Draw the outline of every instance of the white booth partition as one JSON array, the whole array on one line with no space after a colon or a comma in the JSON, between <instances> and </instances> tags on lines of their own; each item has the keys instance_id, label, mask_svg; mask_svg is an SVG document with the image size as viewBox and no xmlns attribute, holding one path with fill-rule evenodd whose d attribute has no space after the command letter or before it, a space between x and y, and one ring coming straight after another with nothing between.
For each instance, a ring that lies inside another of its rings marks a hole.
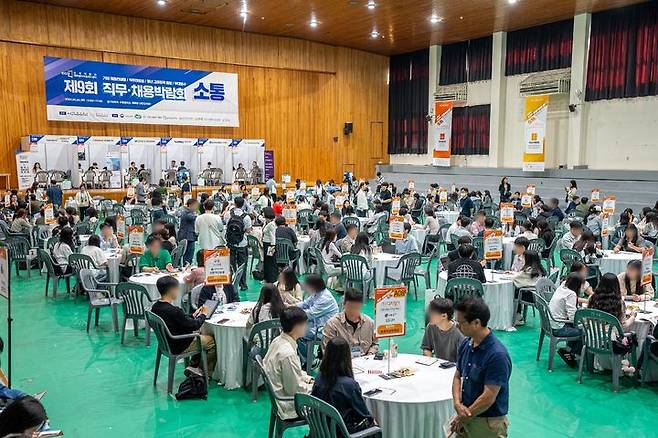
<instances>
[{"instance_id":1,"label":"white booth partition","mask_svg":"<svg viewBox=\"0 0 658 438\"><path fill-rule=\"evenodd\" d=\"M151 183L157 183L161 173L160 156L160 144L161 138L157 137L124 137L122 140L122 168L127 169L132 161L138 169L143 165L147 169L151 169Z\"/></svg>"},{"instance_id":2,"label":"white booth partition","mask_svg":"<svg viewBox=\"0 0 658 438\"><path fill-rule=\"evenodd\" d=\"M262 140L234 139L231 144L231 148L233 165L233 169L235 169L241 164L246 170L249 177L251 177L250 173L254 162L258 165L262 172L264 168L264 149L265 142ZM231 174L231 181L233 177L233 171Z\"/></svg>"}]
</instances>

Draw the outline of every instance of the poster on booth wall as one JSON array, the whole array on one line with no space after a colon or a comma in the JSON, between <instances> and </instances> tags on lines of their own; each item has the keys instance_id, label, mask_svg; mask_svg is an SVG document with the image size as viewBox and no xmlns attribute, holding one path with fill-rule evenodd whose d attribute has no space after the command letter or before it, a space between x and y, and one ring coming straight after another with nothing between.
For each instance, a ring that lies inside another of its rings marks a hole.
<instances>
[{"instance_id":1,"label":"poster on booth wall","mask_svg":"<svg viewBox=\"0 0 658 438\"><path fill-rule=\"evenodd\" d=\"M651 247L645 247L642 260L642 272L641 285L643 286L648 284L652 284L653 280L653 258L655 249L652 245Z\"/></svg>"},{"instance_id":2,"label":"poster on booth wall","mask_svg":"<svg viewBox=\"0 0 658 438\"><path fill-rule=\"evenodd\" d=\"M484 256L485 260L500 260L503 256L503 234L502 230L484 230Z\"/></svg>"},{"instance_id":3,"label":"poster on booth wall","mask_svg":"<svg viewBox=\"0 0 658 438\"><path fill-rule=\"evenodd\" d=\"M400 240L404 238L404 218L401 216L391 216L389 222L389 238L393 240Z\"/></svg>"},{"instance_id":4,"label":"poster on booth wall","mask_svg":"<svg viewBox=\"0 0 658 438\"><path fill-rule=\"evenodd\" d=\"M399 212L401 205L401 201L399 197L395 197L392 199L391 206L391 212L393 215L397 215Z\"/></svg>"},{"instance_id":5,"label":"poster on booth wall","mask_svg":"<svg viewBox=\"0 0 658 438\"><path fill-rule=\"evenodd\" d=\"M119 240L123 240L126 236L126 227L125 216L121 214L117 214L116 217L117 237Z\"/></svg>"},{"instance_id":6,"label":"poster on booth wall","mask_svg":"<svg viewBox=\"0 0 658 438\"><path fill-rule=\"evenodd\" d=\"M605 213L612 214L615 212L616 202L616 196L608 196L604 198L603 202L602 211Z\"/></svg>"},{"instance_id":7,"label":"poster on booth wall","mask_svg":"<svg viewBox=\"0 0 658 438\"><path fill-rule=\"evenodd\" d=\"M529 193L526 193L522 195L521 200L521 204L523 208L532 208L532 203L533 195Z\"/></svg>"},{"instance_id":8,"label":"poster on booth wall","mask_svg":"<svg viewBox=\"0 0 658 438\"><path fill-rule=\"evenodd\" d=\"M282 214L286 221L286 224L291 225L295 225L297 222L297 208L295 203L293 202L289 202L283 209Z\"/></svg>"},{"instance_id":9,"label":"poster on booth wall","mask_svg":"<svg viewBox=\"0 0 658 438\"><path fill-rule=\"evenodd\" d=\"M600 190L596 188L592 190L590 199L592 203L596 203L600 201Z\"/></svg>"},{"instance_id":10,"label":"poster on booth wall","mask_svg":"<svg viewBox=\"0 0 658 438\"><path fill-rule=\"evenodd\" d=\"M220 285L229 284L231 280L230 249L226 247L208 250L204 250L205 280L205 285Z\"/></svg>"},{"instance_id":11,"label":"poster on booth wall","mask_svg":"<svg viewBox=\"0 0 658 438\"><path fill-rule=\"evenodd\" d=\"M213 72L111 63L44 56L44 70L48 120L117 123L213 126L239 127L238 94L238 75L233 73Z\"/></svg>"},{"instance_id":12,"label":"poster on booth wall","mask_svg":"<svg viewBox=\"0 0 658 438\"><path fill-rule=\"evenodd\" d=\"M9 299L9 276L10 272L9 265L9 256L8 252L7 247L0 247L0 296L6 298L4 299Z\"/></svg>"},{"instance_id":13,"label":"poster on booth wall","mask_svg":"<svg viewBox=\"0 0 658 438\"><path fill-rule=\"evenodd\" d=\"M132 254L144 254L144 227L140 225L134 226L128 226L129 252Z\"/></svg>"},{"instance_id":14,"label":"poster on booth wall","mask_svg":"<svg viewBox=\"0 0 658 438\"><path fill-rule=\"evenodd\" d=\"M541 172L545 170L545 142L546 126L549 98L548 94L539 96L529 96L525 98L525 109L524 113L525 129L523 167L523 171L530 172Z\"/></svg>"},{"instance_id":15,"label":"poster on booth wall","mask_svg":"<svg viewBox=\"0 0 658 438\"><path fill-rule=\"evenodd\" d=\"M502 223L513 223L515 210L513 203L500 203L500 218Z\"/></svg>"},{"instance_id":16,"label":"poster on booth wall","mask_svg":"<svg viewBox=\"0 0 658 438\"><path fill-rule=\"evenodd\" d=\"M52 203L51 203L44 205L44 223L47 225L51 225L56 223L55 217L54 214L54 207Z\"/></svg>"},{"instance_id":17,"label":"poster on booth wall","mask_svg":"<svg viewBox=\"0 0 658 438\"><path fill-rule=\"evenodd\" d=\"M390 286L375 289L374 297L375 301L375 334L378 339L405 336L406 332L406 298L407 290L406 286Z\"/></svg>"},{"instance_id":18,"label":"poster on booth wall","mask_svg":"<svg viewBox=\"0 0 658 438\"><path fill-rule=\"evenodd\" d=\"M435 132L436 137L433 149L432 158L432 165L443 167L450 167L451 149L452 116L453 108L453 102L435 102L435 111L433 128Z\"/></svg>"}]
</instances>

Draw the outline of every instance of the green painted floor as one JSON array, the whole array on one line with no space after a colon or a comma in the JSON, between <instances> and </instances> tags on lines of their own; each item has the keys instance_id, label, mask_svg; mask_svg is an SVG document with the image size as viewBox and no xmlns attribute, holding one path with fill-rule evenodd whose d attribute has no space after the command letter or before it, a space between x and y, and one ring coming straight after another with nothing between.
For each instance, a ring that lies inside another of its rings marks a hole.
<instances>
[{"instance_id":1,"label":"green painted floor","mask_svg":"<svg viewBox=\"0 0 658 438\"><path fill-rule=\"evenodd\" d=\"M126 345L120 346L119 337L112 332L109 312L101 313L101 326L85 334L87 303L79 298L77 302L63 294L56 300L44 298L44 279L34 269L31 280L27 280L25 271L21 271L21 278L12 277L14 317L14 386L30 392L49 391L43 401L54 427L63 429L67 437L181 437L186 436L267 437L270 402L262 391L257 403L252 403L248 393L242 390L227 391L220 387L211 386L208 401L176 401L166 395L166 364L160 371L158 387L152 386L155 349L144 347L142 336L138 339L128 336ZM535 361L539 320L533 320L531 311L528 324L513 333L496 332L510 351L513 363L510 408L510 437L596 437L628 435L634 438L655 437L658 426L658 387L639 388L624 379L619 394L610 392L610 375L586 376L582 385L576 384L576 371L568 368L557 357L554 373L547 373L545 353L539 362ZM398 340L401 352L416 353L422 337L424 320L421 296L417 302L411 296L408 307L408 336ZM242 299L256 300L259 285L251 281L249 290ZM3 300L0 313L3 322L0 333L6 340L6 307ZM181 382L183 366L179 365L175 387ZM303 431L288 431L285 436L302 437ZM6 368L6 351L1 364ZM372 301L366 311L372 315Z\"/></svg>"}]
</instances>

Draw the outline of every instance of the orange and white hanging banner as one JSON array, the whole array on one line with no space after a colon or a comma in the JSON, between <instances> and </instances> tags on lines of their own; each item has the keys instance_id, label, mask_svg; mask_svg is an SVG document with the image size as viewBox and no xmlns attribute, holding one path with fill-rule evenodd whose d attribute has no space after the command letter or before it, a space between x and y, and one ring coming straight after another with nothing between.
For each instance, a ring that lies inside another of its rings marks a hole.
<instances>
[{"instance_id":1,"label":"orange and white hanging banner","mask_svg":"<svg viewBox=\"0 0 658 438\"><path fill-rule=\"evenodd\" d=\"M606 196L603 201L603 205L602 209L604 213L611 214L615 213L616 203L616 196Z\"/></svg>"},{"instance_id":2,"label":"orange and white hanging banner","mask_svg":"<svg viewBox=\"0 0 658 438\"><path fill-rule=\"evenodd\" d=\"M498 229L484 230L484 256L485 260L498 260L502 258L503 254L503 234L502 230Z\"/></svg>"},{"instance_id":3,"label":"orange and white hanging banner","mask_svg":"<svg viewBox=\"0 0 658 438\"><path fill-rule=\"evenodd\" d=\"M432 165L443 167L450 167L451 147L452 113L453 107L453 102L448 102L435 102L434 123L436 136L434 143Z\"/></svg>"},{"instance_id":4,"label":"orange and white hanging banner","mask_svg":"<svg viewBox=\"0 0 658 438\"><path fill-rule=\"evenodd\" d=\"M525 98L525 109L524 113L525 129L523 171L532 172L543 172L545 169L545 142L546 126L549 98L548 94L538 96L529 96Z\"/></svg>"},{"instance_id":5,"label":"orange and white hanging banner","mask_svg":"<svg viewBox=\"0 0 658 438\"><path fill-rule=\"evenodd\" d=\"M502 223L510 224L514 222L514 213L515 211L513 203L500 203L500 219Z\"/></svg>"},{"instance_id":6,"label":"orange and white hanging banner","mask_svg":"<svg viewBox=\"0 0 658 438\"><path fill-rule=\"evenodd\" d=\"M523 208L532 208L532 205L533 195L529 193L526 193L521 196L521 204Z\"/></svg>"},{"instance_id":7,"label":"orange and white hanging banner","mask_svg":"<svg viewBox=\"0 0 658 438\"><path fill-rule=\"evenodd\" d=\"M593 188L591 194L591 199L590 199L592 203L596 203L600 201L600 190L597 188Z\"/></svg>"}]
</instances>

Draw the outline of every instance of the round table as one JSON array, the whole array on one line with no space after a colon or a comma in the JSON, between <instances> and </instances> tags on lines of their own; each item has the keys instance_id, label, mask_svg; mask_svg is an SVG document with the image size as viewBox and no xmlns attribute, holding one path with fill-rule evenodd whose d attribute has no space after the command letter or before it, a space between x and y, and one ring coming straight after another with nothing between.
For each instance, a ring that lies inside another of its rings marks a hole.
<instances>
[{"instance_id":1,"label":"round table","mask_svg":"<svg viewBox=\"0 0 658 438\"><path fill-rule=\"evenodd\" d=\"M598 264L601 274L612 273L616 275L624 272L628 263L632 260L642 260L642 254L633 252L620 252L615 254L613 250L605 250L603 258L597 258L594 262L597 266Z\"/></svg>"},{"instance_id":2,"label":"round table","mask_svg":"<svg viewBox=\"0 0 658 438\"><path fill-rule=\"evenodd\" d=\"M374 268L375 272L375 285L379 287L380 286L384 285L386 267L390 267L389 272L396 272L391 268L394 268L398 263L401 256L399 255L381 252L373 255L372 260L372 264L371 268Z\"/></svg>"},{"instance_id":3,"label":"round table","mask_svg":"<svg viewBox=\"0 0 658 438\"><path fill-rule=\"evenodd\" d=\"M213 335L217 346L217 360L215 370L212 370L212 376L220 382L229 390L238 388L242 386L243 372L243 338L248 332L246 325L251 311L256 304L255 302L240 302L219 306L214 314L203 325L202 332Z\"/></svg>"},{"instance_id":4,"label":"round table","mask_svg":"<svg viewBox=\"0 0 658 438\"><path fill-rule=\"evenodd\" d=\"M633 306L637 306L637 315L633 324L629 327L628 331L632 331L636 333L638 341L638 345L637 349L638 353L642 351L643 345L648 335L652 333L653 329L658 322L658 307L655 301L637 302L625 301L627 313L628 315L633 308ZM647 381L652 382L658 380L658 366L652 361L645 361L649 368L645 369L648 374Z\"/></svg>"},{"instance_id":5,"label":"round table","mask_svg":"<svg viewBox=\"0 0 658 438\"><path fill-rule=\"evenodd\" d=\"M489 328L496 330L513 330L513 325L515 316L514 301L514 295L515 289L513 281L516 274L510 273L504 273L485 269L485 275L488 281L483 284L484 292L484 300L489 307L491 316L488 324ZM445 290L447 283L447 271L443 271L439 275L438 289L426 291L425 302L426 306L433 298L437 294L444 297Z\"/></svg>"},{"instance_id":6,"label":"round table","mask_svg":"<svg viewBox=\"0 0 658 438\"><path fill-rule=\"evenodd\" d=\"M129 278L129 282L144 286L149 296L153 300L157 300L161 297L156 285L158 279L167 276L171 276L177 279L182 287L181 290L181 297L184 295L185 289L184 274L180 272L171 274L169 273L139 273L134 275ZM181 301L180 296L179 298L174 304L180 307Z\"/></svg>"},{"instance_id":7,"label":"round table","mask_svg":"<svg viewBox=\"0 0 658 438\"><path fill-rule=\"evenodd\" d=\"M120 254L121 250L110 250L112 249L103 251L107 259L107 263L109 279L110 283L118 284L120 280L120 274L119 270L120 266Z\"/></svg>"},{"instance_id":8,"label":"round table","mask_svg":"<svg viewBox=\"0 0 658 438\"><path fill-rule=\"evenodd\" d=\"M503 237L503 269L510 269L513 261L513 256L514 242L517 237Z\"/></svg>"},{"instance_id":9,"label":"round table","mask_svg":"<svg viewBox=\"0 0 658 438\"><path fill-rule=\"evenodd\" d=\"M451 224L455 223L457 219L459 216L459 212L457 211L436 211L435 213L435 217L439 218L440 217L444 219L447 223Z\"/></svg>"},{"instance_id":10,"label":"round table","mask_svg":"<svg viewBox=\"0 0 658 438\"><path fill-rule=\"evenodd\" d=\"M300 256L298 262L298 266L299 272L304 273L306 272L306 268L305 264L304 257L305 250L309 247L310 243L310 236L298 234L297 237L298 239L297 244L297 248L300 252Z\"/></svg>"},{"instance_id":11,"label":"round table","mask_svg":"<svg viewBox=\"0 0 658 438\"><path fill-rule=\"evenodd\" d=\"M414 225L412 228L411 232L412 236L416 239L419 249L419 251L422 251L423 245L424 245L427 234L427 230L425 229L423 225Z\"/></svg>"},{"instance_id":12,"label":"round table","mask_svg":"<svg viewBox=\"0 0 658 438\"><path fill-rule=\"evenodd\" d=\"M452 382L456 368L443 369L439 367L440 360L429 366L416 363L419 359L427 359L423 355L401 354L391 360L391 371L407 368L414 370L414 375L397 379L385 380L378 376L388 371L388 360L374 360L372 355L353 359L354 377L364 393L377 387L383 391L370 397L364 395L367 406L382 429L384 438L412 437L417 438L423 437L432 438L444 437L443 426L454 414L452 395ZM368 371L373 369L377 374Z\"/></svg>"}]
</instances>

